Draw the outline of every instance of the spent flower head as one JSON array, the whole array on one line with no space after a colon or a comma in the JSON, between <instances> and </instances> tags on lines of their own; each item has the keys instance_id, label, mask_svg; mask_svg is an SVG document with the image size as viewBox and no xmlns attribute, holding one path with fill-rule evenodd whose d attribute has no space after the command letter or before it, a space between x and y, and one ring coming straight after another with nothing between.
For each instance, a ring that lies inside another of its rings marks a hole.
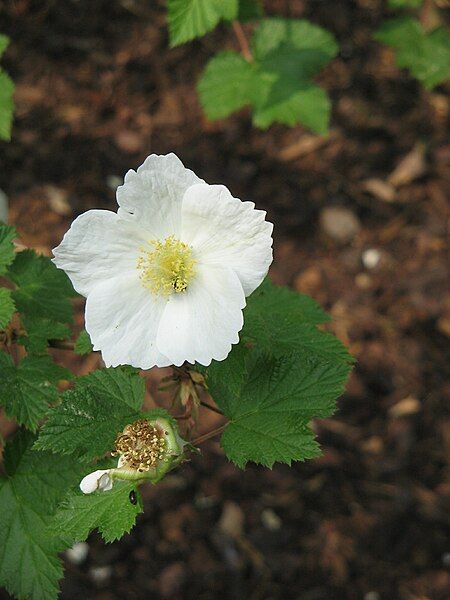
<instances>
[{"instance_id":1,"label":"spent flower head","mask_svg":"<svg viewBox=\"0 0 450 600\"><path fill-rule=\"evenodd\" d=\"M112 489L114 480L134 481L141 483L147 480L155 483L162 479L168 471L177 466L183 459L184 446L188 445L179 435L176 423L169 419L159 417L155 419L148 419L144 418L126 426L122 432L117 434L114 451L111 456L118 456L118 463L116 468L95 471L84 477L80 484L80 488L83 493L88 494L98 490L105 491Z\"/></svg>"},{"instance_id":2,"label":"spent flower head","mask_svg":"<svg viewBox=\"0 0 450 600\"><path fill-rule=\"evenodd\" d=\"M131 170L126 174L124 184L117 189L118 212L91 209L76 219L58 247L54 249L54 264L66 271L77 291L87 297L85 318L86 326L95 350L100 350L107 366L126 364L145 369L155 366L181 365L185 362L209 365L212 360L225 360L233 344L238 343L247 296L257 288L265 277L272 260L272 224L266 221L264 211L256 210L254 204L234 198L225 186L207 184L184 166L173 153L164 156L150 155L136 171Z\"/></svg>"}]
</instances>

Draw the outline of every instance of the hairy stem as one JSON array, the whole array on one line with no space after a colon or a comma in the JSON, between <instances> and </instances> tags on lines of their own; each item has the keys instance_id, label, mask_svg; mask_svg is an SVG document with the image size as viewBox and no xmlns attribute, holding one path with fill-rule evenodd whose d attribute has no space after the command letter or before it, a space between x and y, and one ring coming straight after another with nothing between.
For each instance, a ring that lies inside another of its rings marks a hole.
<instances>
[{"instance_id":1,"label":"hairy stem","mask_svg":"<svg viewBox=\"0 0 450 600\"><path fill-rule=\"evenodd\" d=\"M237 21L233 21L232 26L240 47L243 57L249 62L253 62L253 56L246 36L243 28L241 24Z\"/></svg>"},{"instance_id":2,"label":"hairy stem","mask_svg":"<svg viewBox=\"0 0 450 600\"><path fill-rule=\"evenodd\" d=\"M211 438L216 437L214 436L218 435L224 431L228 424L228 420L227 422L216 428L192 440L191 443L195 446L204 442Z\"/></svg>"}]
</instances>

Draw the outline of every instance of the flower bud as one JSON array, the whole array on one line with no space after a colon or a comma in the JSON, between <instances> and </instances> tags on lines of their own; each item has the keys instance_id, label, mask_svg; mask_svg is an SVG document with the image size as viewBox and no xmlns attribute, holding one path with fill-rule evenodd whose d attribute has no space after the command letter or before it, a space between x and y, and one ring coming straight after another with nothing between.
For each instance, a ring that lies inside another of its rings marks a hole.
<instances>
[{"instance_id":1,"label":"flower bud","mask_svg":"<svg viewBox=\"0 0 450 600\"><path fill-rule=\"evenodd\" d=\"M106 491L112 489L113 482L110 474L110 470L98 470L84 477L80 484L80 489L84 494L88 494L92 493L97 490Z\"/></svg>"}]
</instances>

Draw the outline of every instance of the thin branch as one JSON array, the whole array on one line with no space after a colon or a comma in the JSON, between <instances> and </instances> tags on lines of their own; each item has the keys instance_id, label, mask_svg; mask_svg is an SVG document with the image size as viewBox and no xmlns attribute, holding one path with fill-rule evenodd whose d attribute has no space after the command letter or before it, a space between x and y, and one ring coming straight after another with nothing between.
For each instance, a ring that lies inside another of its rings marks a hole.
<instances>
[{"instance_id":1,"label":"thin branch","mask_svg":"<svg viewBox=\"0 0 450 600\"><path fill-rule=\"evenodd\" d=\"M224 414L221 410L210 404L204 401L200 401L200 404L206 408L207 408L212 411L223 416Z\"/></svg>"},{"instance_id":2,"label":"thin branch","mask_svg":"<svg viewBox=\"0 0 450 600\"><path fill-rule=\"evenodd\" d=\"M227 422L216 428L192 440L191 443L195 446L202 443L215 436L218 435L224 431L228 424L228 420Z\"/></svg>"},{"instance_id":3,"label":"thin branch","mask_svg":"<svg viewBox=\"0 0 450 600\"><path fill-rule=\"evenodd\" d=\"M249 62L253 62L253 56L246 36L241 24L237 21L233 21L232 26L240 47L243 57Z\"/></svg>"},{"instance_id":4,"label":"thin branch","mask_svg":"<svg viewBox=\"0 0 450 600\"><path fill-rule=\"evenodd\" d=\"M421 10L419 14L419 19L423 27L427 32L430 27L430 24L433 13L433 0L424 0Z\"/></svg>"}]
</instances>

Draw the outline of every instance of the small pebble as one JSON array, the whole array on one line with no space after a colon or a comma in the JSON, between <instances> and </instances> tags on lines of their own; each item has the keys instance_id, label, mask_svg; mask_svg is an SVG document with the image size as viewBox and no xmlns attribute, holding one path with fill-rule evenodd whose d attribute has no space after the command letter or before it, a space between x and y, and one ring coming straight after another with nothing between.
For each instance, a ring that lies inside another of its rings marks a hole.
<instances>
[{"instance_id":1,"label":"small pebble","mask_svg":"<svg viewBox=\"0 0 450 600\"><path fill-rule=\"evenodd\" d=\"M69 561L75 564L80 564L84 562L89 552L89 545L85 542L81 542L74 544L74 546L66 551L66 555Z\"/></svg>"},{"instance_id":2,"label":"small pebble","mask_svg":"<svg viewBox=\"0 0 450 600\"><path fill-rule=\"evenodd\" d=\"M242 535L243 531L245 517L243 512L239 505L231 501L226 501L224 504L222 513L218 523L218 528L220 532L231 538L238 538Z\"/></svg>"},{"instance_id":3,"label":"small pebble","mask_svg":"<svg viewBox=\"0 0 450 600\"><path fill-rule=\"evenodd\" d=\"M104 565L106 566L93 567L90 569L89 574L91 578L97 585L101 585L107 582L111 576L112 572L112 567L109 565Z\"/></svg>"},{"instance_id":4,"label":"small pebble","mask_svg":"<svg viewBox=\"0 0 450 600\"><path fill-rule=\"evenodd\" d=\"M406 417L411 415L416 414L421 411L421 402L416 398L410 396L398 402L389 408L389 413L391 417L396 418Z\"/></svg>"},{"instance_id":5,"label":"small pebble","mask_svg":"<svg viewBox=\"0 0 450 600\"><path fill-rule=\"evenodd\" d=\"M320 215L320 225L325 234L326 234L335 241L339 243L347 243L353 240L357 235L361 228L361 224L359 218L348 208L337 206L331 206L323 209Z\"/></svg>"},{"instance_id":6,"label":"small pebble","mask_svg":"<svg viewBox=\"0 0 450 600\"><path fill-rule=\"evenodd\" d=\"M364 251L362 255L362 261L364 266L368 269L372 269L376 268L379 263L381 259L381 253L378 249L371 248Z\"/></svg>"},{"instance_id":7,"label":"small pebble","mask_svg":"<svg viewBox=\"0 0 450 600\"><path fill-rule=\"evenodd\" d=\"M272 509L268 508L263 510L261 514L261 520L265 528L271 531L276 531L280 529L282 524L281 519Z\"/></svg>"},{"instance_id":8,"label":"small pebble","mask_svg":"<svg viewBox=\"0 0 450 600\"><path fill-rule=\"evenodd\" d=\"M70 215L72 213L72 209L69 203L68 198L68 191L62 188L57 187L53 185L45 185L45 193L49 204L51 209L58 214L64 216Z\"/></svg>"}]
</instances>

